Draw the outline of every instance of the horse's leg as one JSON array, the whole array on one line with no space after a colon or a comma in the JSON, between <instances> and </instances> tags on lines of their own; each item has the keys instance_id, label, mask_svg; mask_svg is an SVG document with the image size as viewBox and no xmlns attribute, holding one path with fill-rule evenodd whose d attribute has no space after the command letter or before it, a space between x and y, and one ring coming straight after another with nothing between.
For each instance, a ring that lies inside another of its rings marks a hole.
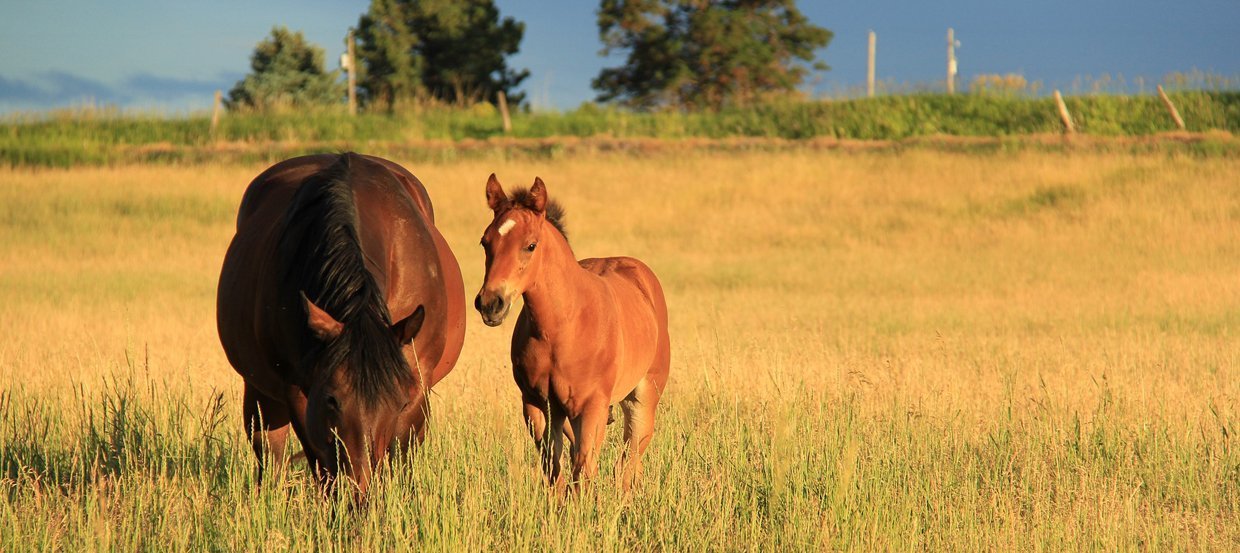
<instances>
[{"instance_id":1,"label":"horse's leg","mask_svg":"<svg viewBox=\"0 0 1240 553\"><path fill-rule=\"evenodd\" d=\"M621 488L625 493L629 492L642 473L642 457L651 440L654 430L656 409L661 393L662 385L657 385L649 374L639 382L637 386L621 403L625 421L624 430L625 449L618 461L616 469Z\"/></svg>"},{"instance_id":2,"label":"horse's leg","mask_svg":"<svg viewBox=\"0 0 1240 553\"><path fill-rule=\"evenodd\" d=\"M307 403L307 398L297 386L290 386L286 396L291 416L291 425L302 446L302 450L312 475L322 484L326 484L325 477L326 475L313 448L309 446L309 440L306 432L305 415Z\"/></svg>"},{"instance_id":3,"label":"horse's leg","mask_svg":"<svg viewBox=\"0 0 1240 553\"><path fill-rule=\"evenodd\" d=\"M540 457L548 445L549 437L546 432L547 428L547 404L532 394L523 394L522 402L526 426L536 446Z\"/></svg>"},{"instance_id":4,"label":"horse's leg","mask_svg":"<svg viewBox=\"0 0 1240 553\"><path fill-rule=\"evenodd\" d=\"M246 432L258 462L258 482L262 482L267 453L278 468L282 467L285 462L285 451L290 421L289 410L285 404L262 394L248 384L245 387L243 402L243 420Z\"/></svg>"},{"instance_id":5,"label":"horse's leg","mask_svg":"<svg viewBox=\"0 0 1240 553\"><path fill-rule=\"evenodd\" d=\"M398 427L409 428L409 432L395 437L394 442L398 444L402 452L410 451L424 442L426 434L431 407L427 395L423 392L415 391L419 396L412 401L419 405L405 413L398 421Z\"/></svg>"},{"instance_id":6,"label":"horse's leg","mask_svg":"<svg viewBox=\"0 0 1240 553\"><path fill-rule=\"evenodd\" d=\"M561 463L566 433L556 429L563 429L569 423L563 407L552 400L549 406L549 424L547 428L551 430L545 434L546 443L542 450L542 463L549 485L558 493L562 493L564 488L561 471Z\"/></svg>"},{"instance_id":7,"label":"horse's leg","mask_svg":"<svg viewBox=\"0 0 1240 553\"><path fill-rule=\"evenodd\" d=\"M598 473L598 457L605 434L605 430L609 407L606 397L598 397L586 402L580 414L572 419L571 423L575 439L572 443L573 481L576 488L587 486Z\"/></svg>"}]
</instances>

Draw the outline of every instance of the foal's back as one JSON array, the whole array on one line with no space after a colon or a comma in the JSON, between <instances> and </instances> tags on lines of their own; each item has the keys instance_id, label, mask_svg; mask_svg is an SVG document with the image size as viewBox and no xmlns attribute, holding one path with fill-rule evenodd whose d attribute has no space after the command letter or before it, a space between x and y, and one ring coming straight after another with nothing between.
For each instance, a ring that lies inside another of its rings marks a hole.
<instances>
[{"instance_id":1,"label":"foal's back","mask_svg":"<svg viewBox=\"0 0 1240 553\"><path fill-rule=\"evenodd\" d=\"M661 285L652 270L640 260L630 257L585 258L578 262L582 267L600 278L605 293L598 307L604 317L611 311L617 334L615 343L619 369L611 401L616 402L625 397L655 366L660 357L666 355L668 347L668 319L666 302Z\"/></svg>"}]
</instances>

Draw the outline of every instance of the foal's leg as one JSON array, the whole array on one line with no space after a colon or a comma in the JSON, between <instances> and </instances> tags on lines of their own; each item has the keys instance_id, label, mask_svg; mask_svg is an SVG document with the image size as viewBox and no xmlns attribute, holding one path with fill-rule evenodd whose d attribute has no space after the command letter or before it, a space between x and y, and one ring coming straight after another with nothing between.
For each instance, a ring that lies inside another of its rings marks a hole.
<instances>
[{"instance_id":1,"label":"foal's leg","mask_svg":"<svg viewBox=\"0 0 1240 553\"><path fill-rule=\"evenodd\" d=\"M546 403L540 404L528 398L523 398L523 409L526 426L535 445L539 457L541 470L548 479L549 485L555 485L555 481L552 476L551 463L553 437L548 432L548 416Z\"/></svg>"},{"instance_id":2,"label":"foal's leg","mask_svg":"<svg viewBox=\"0 0 1240 553\"><path fill-rule=\"evenodd\" d=\"M609 410L609 405L606 396L598 396L587 402L583 407L582 413L570 421L576 439L572 442L573 482L575 487L588 486L589 482L597 475L599 454L605 435L605 431Z\"/></svg>"},{"instance_id":3,"label":"foal's leg","mask_svg":"<svg viewBox=\"0 0 1240 553\"><path fill-rule=\"evenodd\" d=\"M547 441L541 451L542 464L550 486L558 493L563 491L563 484L561 470L561 463L564 441L566 437L566 432L555 430L564 428L568 423L564 408L553 401L549 406L550 416L550 423L549 427L552 431L545 436Z\"/></svg>"},{"instance_id":4,"label":"foal's leg","mask_svg":"<svg viewBox=\"0 0 1240 553\"><path fill-rule=\"evenodd\" d=\"M548 444L547 425L547 404L531 394L523 394L522 402L526 426L541 456Z\"/></svg>"},{"instance_id":5,"label":"foal's leg","mask_svg":"<svg viewBox=\"0 0 1240 553\"><path fill-rule=\"evenodd\" d=\"M655 424L655 412L661 393L660 387L648 376L640 381L637 386L621 403L625 421L624 430L625 448L617 464L617 473L621 488L625 493L629 492L642 472L642 457L652 438Z\"/></svg>"},{"instance_id":6,"label":"foal's leg","mask_svg":"<svg viewBox=\"0 0 1240 553\"><path fill-rule=\"evenodd\" d=\"M247 435L258 461L258 482L262 482L267 452L278 469L285 463L285 451L290 421L289 409L285 404L262 394L247 384L245 388L243 402L243 421Z\"/></svg>"},{"instance_id":7,"label":"foal's leg","mask_svg":"<svg viewBox=\"0 0 1240 553\"><path fill-rule=\"evenodd\" d=\"M535 443L538 452L541 456L549 446L551 438L548 432L548 406L546 401L536 397L525 397L523 401L523 411L527 429ZM561 432L565 434L569 441L573 442L573 435L571 426L566 420L561 426Z\"/></svg>"}]
</instances>

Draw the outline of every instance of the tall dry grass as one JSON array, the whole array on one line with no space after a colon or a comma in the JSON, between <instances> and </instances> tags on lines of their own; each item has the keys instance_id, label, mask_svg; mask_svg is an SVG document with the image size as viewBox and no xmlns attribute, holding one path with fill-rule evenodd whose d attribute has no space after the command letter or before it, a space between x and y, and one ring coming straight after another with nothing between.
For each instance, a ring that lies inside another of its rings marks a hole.
<instances>
[{"instance_id":1,"label":"tall dry grass","mask_svg":"<svg viewBox=\"0 0 1240 553\"><path fill-rule=\"evenodd\" d=\"M603 155L547 161L500 159L408 166L431 190L439 222L462 264L469 295L478 288L483 268L478 235L489 220L482 192L486 175L495 170L506 185L527 184L537 174L569 209L568 228L578 257L623 254L643 258L660 274L670 299L674 368L641 488L627 500L604 478L593 494L563 505L543 493L506 357L510 326L491 330L471 318L462 362L435 391L433 430L423 450L391 467L366 506L352 510L318 497L300 468L257 491L238 416L240 383L223 358L214 331L214 283L242 189L263 166L125 167L35 171L0 169L0 438L0 550L54 549L263 550L428 546L440 549L1051 549L1234 549L1240 542L1240 456L1234 443L1240 395L1240 168L1235 161L1179 155L1078 152L977 155L915 149L903 152ZM603 461L608 467L620 444L613 426Z\"/></svg>"}]
</instances>

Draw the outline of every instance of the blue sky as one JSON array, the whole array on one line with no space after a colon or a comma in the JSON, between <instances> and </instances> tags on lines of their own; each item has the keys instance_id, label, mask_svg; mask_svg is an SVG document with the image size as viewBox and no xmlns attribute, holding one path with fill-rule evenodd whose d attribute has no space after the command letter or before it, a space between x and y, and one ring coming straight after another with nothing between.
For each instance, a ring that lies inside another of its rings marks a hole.
<instances>
[{"instance_id":1,"label":"blue sky","mask_svg":"<svg viewBox=\"0 0 1240 553\"><path fill-rule=\"evenodd\" d=\"M857 88L864 85L867 30L878 32L878 79L903 84L942 82L945 64L945 31L955 27L962 83L981 73L1022 73L1027 79L1069 91L1078 78L1121 77L1132 85L1139 76L1154 84L1168 72L1198 69L1232 77L1240 75L1240 0L1042 0L1028 3L991 0L842 2L800 0L799 5L812 21L835 32L835 39L818 55L833 69L815 76L811 85L819 95ZM82 0L2 0L0 10L0 113L95 103L176 113L207 108L215 89L227 90L247 72L250 52L275 24L304 32L309 40L326 49L329 67L336 67L346 31L369 6L369 0L290 0L192 2L140 0L117 2ZM588 83L601 68L618 62L600 57L593 0L496 0L502 13L527 23L521 52L510 61L512 66L532 70L523 87L536 107L569 109L595 96Z\"/></svg>"}]
</instances>

